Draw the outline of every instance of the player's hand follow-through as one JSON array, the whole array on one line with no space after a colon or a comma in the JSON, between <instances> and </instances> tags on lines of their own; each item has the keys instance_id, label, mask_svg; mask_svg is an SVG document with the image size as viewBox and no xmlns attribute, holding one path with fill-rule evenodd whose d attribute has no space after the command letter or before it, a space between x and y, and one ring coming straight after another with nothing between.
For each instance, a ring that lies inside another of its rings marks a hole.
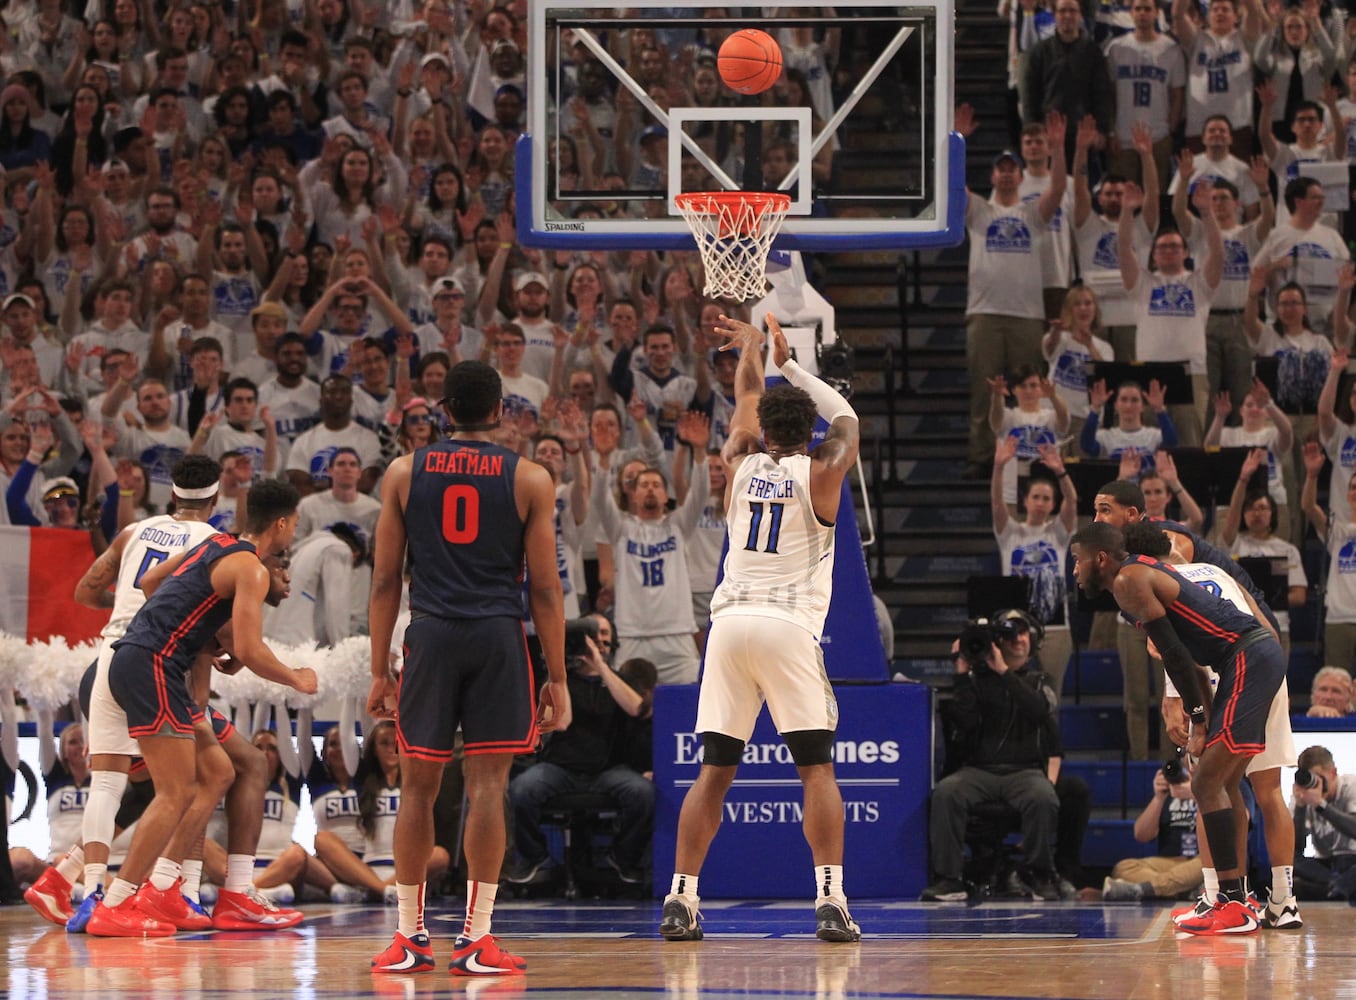
<instances>
[{"instance_id":1,"label":"player's hand follow-through","mask_svg":"<svg viewBox=\"0 0 1356 1000\"><path fill-rule=\"evenodd\" d=\"M565 730L572 720L572 709L570 697L566 681L549 681L541 690L538 707L537 722L538 728L542 733Z\"/></svg>"},{"instance_id":2,"label":"player's hand follow-through","mask_svg":"<svg viewBox=\"0 0 1356 1000\"><path fill-rule=\"evenodd\" d=\"M766 316L767 328L772 340L772 362L779 368L791 359L791 353L785 336L778 322L770 311Z\"/></svg>"},{"instance_id":3,"label":"player's hand follow-through","mask_svg":"<svg viewBox=\"0 0 1356 1000\"><path fill-rule=\"evenodd\" d=\"M727 341L718 350L725 351L734 349L743 350L751 346L761 348L764 342L765 334L749 323L721 314L712 329Z\"/></svg>"}]
</instances>

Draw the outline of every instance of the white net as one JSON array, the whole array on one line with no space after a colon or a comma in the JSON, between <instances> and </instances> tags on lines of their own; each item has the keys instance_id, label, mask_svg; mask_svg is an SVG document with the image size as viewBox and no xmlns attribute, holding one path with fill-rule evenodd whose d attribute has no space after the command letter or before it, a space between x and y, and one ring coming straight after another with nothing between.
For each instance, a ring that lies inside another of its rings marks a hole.
<instances>
[{"instance_id":1,"label":"white net","mask_svg":"<svg viewBox=\"0 0 1356 1000\"><path fill-rule=\"evenodd\" d=\"M706 281L704 293L708 298L725 298L740 302L763 296L767 286L765 271L769 252L790 207L790 197L784 194L761 192L703 192L677 194L675 202L691 228L702 258Z\"/></svg>"}]
</instances>

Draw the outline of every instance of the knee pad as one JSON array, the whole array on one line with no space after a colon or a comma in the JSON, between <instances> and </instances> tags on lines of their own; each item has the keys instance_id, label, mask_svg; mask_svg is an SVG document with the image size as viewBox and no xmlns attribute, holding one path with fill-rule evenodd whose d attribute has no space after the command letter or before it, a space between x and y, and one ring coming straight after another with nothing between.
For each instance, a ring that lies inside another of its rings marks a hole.
<instances>
[{"instance_id":1,"label":"knee pad","mask_svg":"<svg viewBox=\"0 0 1356 1000\"><path fill-rule=\"evenodd\" d=\"M85 844L96 843L108 846L114 837L117 816L129 779L127 774L113 771L93 771L90 778L90 789L82 820L82 839Z\"/></svg>"},{"instance_id":2,"label":"knee pad","mask_svg":"<svg viewBox=\"0 0 1356 1000\"><path fill-rule=\"evenodd\" d=\"M716 767L735 767L740 763L745 745L744 741L717 732L706 732L702 734L703 750L703 764Z\"/></svg>"},{"instance_id":3,"label":"knee pad","mask_svg":"<svg viewBox=\"0 0 1356 1000\"><path fill-rule=\"evenodd\" d=\"M788 732L781 735L791 753L794 762L797 767L807 767L832 763L835 732L828 730L807 730Z\"/></svg>"}]
</instances>

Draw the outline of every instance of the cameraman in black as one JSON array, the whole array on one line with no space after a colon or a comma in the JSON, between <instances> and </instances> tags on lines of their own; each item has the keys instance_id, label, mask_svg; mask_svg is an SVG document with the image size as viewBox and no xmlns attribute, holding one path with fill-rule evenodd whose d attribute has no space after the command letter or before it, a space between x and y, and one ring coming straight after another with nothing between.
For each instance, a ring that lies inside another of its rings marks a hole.
<instances>
[{"instance_id":1,"label":"cameraman in black","mask_svg":"<svg viewBox=\"0 0 1356 1000\"><path fill-rule=\"evenodd\" d=\"M1134 839L1140 843L1158 842L1155 856L1129 858L1117 862L1103 886L1101 896L1105 901L1134 901L1157 898L1174 898L1194 893L1200 886L1203 879L1196 820L1198 810L1190 787L1191 773L1185 756L1168 761L1154 776L1152 797L1135 821L1133 829Z\"/></svg>"},{"instance_id":2,"label":"cameraman in black","mask_svg":"<svg viewBox=\"0 0 1356 1000\"><path fill-rule=\"evenodd\" d=\"M1027 881L1038 900L1061 899L1055 854L1060 805L1054 784L1062 755L1057 720L1058 699L1048 677L1032 660L1033 640L1039 641L1040 627L1026 612L1012 609L968 626L952 648L957 672L954 697L940 708L949 752L959 752L962 766L936 784L931 801L930 853L935 879L921 894L922 901L961 901L969 895L964 875L964 840L967 820L974 807L989 802L1005 803L1020 813Z\"/></svg>"},{"instance_id":3,"label":"cameraman in black","mask_svg":"<svg viewBox=\"0 0 1356 1000\"><path fill-rule=\"evenodd\" d=\"M574 713L573 722L567 730L550 734L537 755L536 762L511 780L508 791L513 817L513 842L518 859L505 873L504 880L520 884L531 882L552 862L540 822L542 804L559 794L588 791L608 796L618 804L620 828L607 862L626 883L638 883L644 880L644 868L651 838L656 795L653 783L626 764L614 764L616 746L623 737L626 722L644 711L644 700L610 664L614 633L610 621L602 614L593 614L567 624L566 645L567 681Z\"/></svg>"},{"instance_id":4,"label":"cameraman in black","mask_svg":"<svg viewBox=\"0 0 1356 1000\"><path fill-rule=\"evenodd\" d=\"M1294 893L1300 900L1321 900L1333 898L1356 899L1356 776L1338 774L1331 752L1322 746L1312 746L1303 751L1298 758L1293 797L1296 847L1300 848L1311 836L1316 856L1296 856L1294 867Z\"/></svg>"}]
</instances>

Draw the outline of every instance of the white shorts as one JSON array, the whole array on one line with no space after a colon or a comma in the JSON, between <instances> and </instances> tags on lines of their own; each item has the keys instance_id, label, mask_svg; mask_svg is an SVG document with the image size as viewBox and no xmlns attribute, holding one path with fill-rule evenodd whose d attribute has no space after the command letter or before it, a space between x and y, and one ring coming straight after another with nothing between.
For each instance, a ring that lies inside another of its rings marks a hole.
<instances>
[{"instance_id":1,"label":"white shorts","mask_svg":"<svg viewBox=\"0 0 1356 1000\"><path fill-rule=\"evenodd\" d=\"M140 754L139 744L128 732L128 722L126 714L113 697L109 685L109 666L114 652L110 644L106 643L101 647L97 661L96 672L90 696L90 712L88 732L88 749L90 754L115 754L127 756L136 756Z\"/></svg>"},{"instance_id":2,"label":"white shorts","mask_svg":"<svg viewBox=\"0 0 1356 1000\"><path fill-rule=\"evenodd\" d=\"M1266 722L1264 750L1250 759L1245 770L1247 775L1274 768L1291 767L1296 764L1297 757L1290 720L1288 692L1288 683L1284 678L1271 704Z\"/></svg>"},{"instance_id":3,"label":"white shorts","mask_svg":"<svg viewBox=\"0 0 1356 1000\"><path fill-rule=\"evenodd\" d=\"M777 619L758 616L726 615L713 621L707 642L705 667L701 683L696 724L696 732L715 732L748 742L765 699L778 733L812 730L837 730L838 705L826 673L820 645L809 632Z\"/></svg>"}]
</instances>

